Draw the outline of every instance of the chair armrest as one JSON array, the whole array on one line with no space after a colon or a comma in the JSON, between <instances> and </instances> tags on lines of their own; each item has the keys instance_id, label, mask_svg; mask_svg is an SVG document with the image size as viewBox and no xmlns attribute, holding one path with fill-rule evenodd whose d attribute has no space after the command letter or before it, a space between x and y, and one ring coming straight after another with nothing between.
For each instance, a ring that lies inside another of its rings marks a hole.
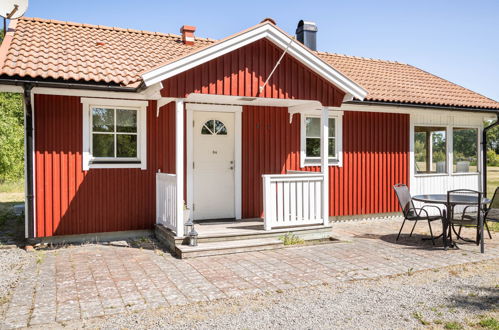
<instances>
[{"instance_id":1,"label":"chair armrest","mask_svg":"<svg viewBox=\"0 0 499 330\"><path fill-rule=\"evenodd\" d=\"M463 221L464 219L464 218L466 214L466 210L471 207L473 208L477 206L474 205L469 205L467 206L463 209L462 216ZM479 216L482 216L481 212L483 212L481 208L478 208L477 213L477 220Z\"/></svg>"},{"instance_id":2,"label":"chair armrest","mask_svg":"<svg viewBox=\"0 0 499 330\"><path fill-rule=\"evenodd\" d=\"M417 217L419 218L421 217L421 213L424 212L426 213L426 217L429 217L429 215L427 211L423 208L414 208L414 209L416 212ZM419 210L419 212L416 211Z\"/></svg>"},{"instance_id":3,"label":"chair armrest","mask_svg":"<svg viewBox=\"0 0 499 330\"><path fill-rule=\"evenodd\" d=\"M421 208L424 209L427 207L431 207L437 209L439 214L442 218L442 215L443 217L441 209L438 207L434 205L425 205Z\"/></svg>"}]
</instances>

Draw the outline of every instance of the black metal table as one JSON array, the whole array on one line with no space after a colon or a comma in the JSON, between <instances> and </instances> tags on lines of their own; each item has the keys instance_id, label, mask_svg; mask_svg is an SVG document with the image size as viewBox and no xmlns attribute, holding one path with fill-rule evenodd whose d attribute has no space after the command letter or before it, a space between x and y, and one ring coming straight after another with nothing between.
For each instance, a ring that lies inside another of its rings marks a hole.
<instances>
[{"instance_id":1,"label":"black metal table","mask_svg":"<svg viewBox=\"0 0 499 330\"><path fill-rule=\"evenodd\" d=\"M444 221L442 221L443 227L443 237L444 249L447 249L448 245L447 243L447 239L449 235L450 226L449 211L453 206L458 205L470 205L477 204L477 197L468 195L457 195L451 196L450 200L447 199L447 194L425 194L412 197L413 200L425 203L432 204L438 204L446 206L444 211L443 209L443 215ZM482 204L488 204L492 201L486 198L482 198ZM455 244L451 242L451 246L455 247ZM481 220L483 221L483 217Z\"/></svg>"}]
</instances>

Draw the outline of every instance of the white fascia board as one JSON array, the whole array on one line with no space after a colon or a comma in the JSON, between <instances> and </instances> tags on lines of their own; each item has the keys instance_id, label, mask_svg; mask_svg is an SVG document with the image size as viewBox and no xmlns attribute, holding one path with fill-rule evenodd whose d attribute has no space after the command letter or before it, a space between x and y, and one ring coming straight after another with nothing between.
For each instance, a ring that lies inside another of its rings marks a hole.
<instances>
[{"instance_id":1,"label":"white fascia board","mask_svg":"<svg viewBox=\"0 0 499 330\"><path fill-rule=\"evenodd\" d=\"M289 54L307 66L313 71L345 92L362 101L368 92L318 57L296 41L270 24L264 24L244 33L187 56L142 75L143 80L146 86L154 84L195 67L261 39L266 38L283 50L287 48Z\"/></svg>"},{"instance_id":2,"label":"white fascia board","mask_svg":"<svg viewBox=\"0 0 499 330\"><path fill-rule=\"evenodd\" d=\"M23 93L24 91L24 90L22 86L8 85L1 85L0 83L0 92L18 93Z\"/></svg>"},{"instance_id":3,"label":"white fascia board","mask_svg":"<svg viewBox=\"0 0 499 330\"><path fill-rule=\"evenodd\" d=\"M476 112L472 111L463 111L441 108L427 108L415 106L397 105L398 104L390 105L384 105L368 104L356 103L354 104L350 103L344 104L339 107L329 107L330 110L352 111L361 112L372 112L395 113L418 115L445 114L452 116L457 116L480 117L494 119L497 117L492 113L488 114L477 110Z\"/></svg>"},{"instance_id":4,"label":"white fascia board","mask_svg":"<svg viewBox=\"0 0 499 330\"><path fill-rule=\"evenodd\" d=\"M322 110L322 106L320 102L312 102L308 103L294 106L288 107L288 113L292 114L297 113L302 113L317 110Z\"/></svg>"},{"instance_id":5,"label":"white fascia board","mask_svg":"<svg viewBox=\"0 0 499 330\"><path fill-rule=\"evenodd\" d=\"M162 98L160 92L162 88L162 83L158 83L152 85L143 91L141 92L126 92L106 91L82 89L64 88L58 88L36 87L32 89L32 94L59 95L68 96L91 97L103 98L118 99L153 100L158 100Z\"/></svg>"},{"instance_id":6,"label":"white fascia board","mask_svg":"<svg viewBox=\"0 0 499 330\"><path fill-rule=\"evenodd\" d=\"M152 71L147 72L142 75L142 78L146 86L148 86L162 81L183 72L238 49L265 37L265 31L268 27L266 24L248 32L226 40L204 49L191 55L187 56L158 68Z\"/></svg>"}]
</instances>

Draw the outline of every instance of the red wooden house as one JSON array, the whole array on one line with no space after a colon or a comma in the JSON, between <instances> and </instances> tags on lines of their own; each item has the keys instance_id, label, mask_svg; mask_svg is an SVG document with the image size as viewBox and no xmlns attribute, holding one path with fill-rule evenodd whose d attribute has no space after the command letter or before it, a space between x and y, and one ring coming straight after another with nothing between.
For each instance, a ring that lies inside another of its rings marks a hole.
<instances>
[{"instance_id":1,"label":"red wooden house","mask_svg":"<svg viewBox=\"0 0 499 330\"><path fill-rule=\"evenodd\" d=\"M221 219L252 219L267 231L284 231L293 228L328 226L331 220L368 214L376 215L397 212L399 208L391 186L396 183L407 183L413 193L443 192L452 188L483 188L481 146L484 119L495 119L499 110L499 103L407 64L320 52L315 50L315 24L301 21L294 39L268 19L246 30L218 41L194 36L195 27L183 26L180 35L166 34L31 18L21 18L12 22L0 50L0 84L2 91L24 93L26 109L26 167L27 197L26 235L30 238L117 232L153 229L157 223L179 238L184 236L184 200L192 220Z\"/></svg>"}]
</instances>

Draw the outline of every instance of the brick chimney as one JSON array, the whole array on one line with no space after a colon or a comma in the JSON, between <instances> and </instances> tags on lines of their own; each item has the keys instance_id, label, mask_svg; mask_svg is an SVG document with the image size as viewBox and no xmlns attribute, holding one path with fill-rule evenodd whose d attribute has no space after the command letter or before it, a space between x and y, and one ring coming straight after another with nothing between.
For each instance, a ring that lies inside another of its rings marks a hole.
<instances>
[{"instance_id":1,"label":"brick chimney","mask_svg":"<svg viewBox=\"0 0 499 330\"><path fill-rule=\"evenodd\" d=\"M180 31L182 35L182 40L185 45L194 45L194 33L196 29L196 27L195 26L191 26L185 25L181 27Z\"/></svg>"}]
</instances>

